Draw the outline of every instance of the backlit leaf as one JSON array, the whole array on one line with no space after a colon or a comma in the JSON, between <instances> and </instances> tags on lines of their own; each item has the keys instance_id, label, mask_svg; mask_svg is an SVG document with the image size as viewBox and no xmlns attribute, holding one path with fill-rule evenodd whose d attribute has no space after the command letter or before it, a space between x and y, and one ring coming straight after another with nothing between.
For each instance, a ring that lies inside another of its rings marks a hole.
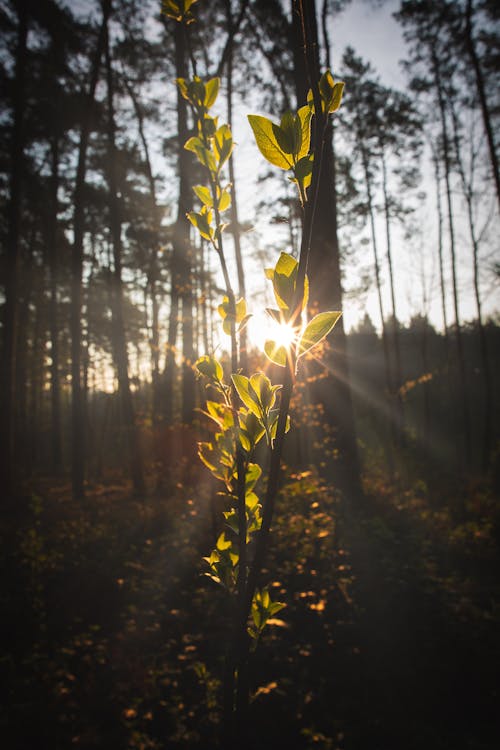
<instances>
[{"instance_id":1,"label":"backlit leaf","mask_svg":"<svg viewBox=\"0 0 500 750\"><path fill-rule=\"evenodd\" d=\"M309 322L300 339L298 346L298 357L303 355L327 336L341 316L341 312L332 311L320 313Z\"/></svg>"},{"instance_id":2,"label":"backlit leaf","mask_svg":"<svg viewBox=\"0 0 500 750\"><path fill-rule=\"evenodd\" d=\"M273 127L278 127L267 118L256 115L248 115L248 119L253 131L257 146L265 158L272 164L282 169L287 170L293 166L293 162L292 158L284 153L278 144Z\"/></svg>"}]
</instances>

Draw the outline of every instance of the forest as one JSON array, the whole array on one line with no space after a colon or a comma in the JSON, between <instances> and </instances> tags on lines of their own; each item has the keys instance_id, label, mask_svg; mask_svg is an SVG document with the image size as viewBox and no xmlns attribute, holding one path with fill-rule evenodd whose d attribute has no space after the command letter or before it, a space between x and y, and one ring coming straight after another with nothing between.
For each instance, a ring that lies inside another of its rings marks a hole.
<instances>
[{"instance_id":1,"label":"forest","mask_svg":"<svg viewBox=\"0 0 500 750\"><path fill-rule=\"evenodd\" d=\"M494 0L0 0L0 579L0 733L8 750L217 750L496 750L500 745L498 718L500 659L500 308L500 5Z\"/></svg>"}]
</instances>

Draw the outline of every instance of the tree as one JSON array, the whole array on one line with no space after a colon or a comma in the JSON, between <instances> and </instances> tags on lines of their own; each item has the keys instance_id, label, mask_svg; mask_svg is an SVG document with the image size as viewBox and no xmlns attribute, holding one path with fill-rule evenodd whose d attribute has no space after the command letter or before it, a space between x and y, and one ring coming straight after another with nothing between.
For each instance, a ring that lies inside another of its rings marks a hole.
<instances>
[{"instance_id":1,"label":"tree","mask_svg":"<svg viewBox=\"0 0 500 750\"><path fill-rule=\"evenodd\" d=\"M120 207L118 193L116 131L114 104L114 80L111 57L109 34L109 18L108 16L105 31L105 58L107 93L107 149L108 163L107 176L109 192L109 210L111 239L113 250L113 272L110 277L111 281L111 291L114 359L117 371L124 423L128 447L130 468L135 492L140 495L144 490L144 482L140 447L129 380L127 346L123 313L122 264L122 249Z\"/></svg>"},{"instance_id":2,"label":"tree","mask_svg":"<svg viewBox=\"0 0 500 750\"><path fill-rule=\"evenodd\" d=\"M310 234L310 253L308 270L312 292L309 304L312 309L342 309L342 285L337 220L337 200L335 182L335 165L332 142L332 126L329 119L324 122L321 117L316 117L312 137L312 148L321 162L317 192L310 204L315 206L314 216L306 217L302 231ZM333 427L335 434L335 445L338 450L339 460L330 466L331 478L341 486L351 490L358 487L359 471L345 334L342 318L336 327L331 349L327 349L324 355L324 366L328 375L316 384L313 390L313 397L323 404L326 422ZM295 87L297 104L302 107L306 102L309 89L313 90L320 77L316 8L314 0L302 2L292 0L292 31Z\"/></svg>"}]
</instances>

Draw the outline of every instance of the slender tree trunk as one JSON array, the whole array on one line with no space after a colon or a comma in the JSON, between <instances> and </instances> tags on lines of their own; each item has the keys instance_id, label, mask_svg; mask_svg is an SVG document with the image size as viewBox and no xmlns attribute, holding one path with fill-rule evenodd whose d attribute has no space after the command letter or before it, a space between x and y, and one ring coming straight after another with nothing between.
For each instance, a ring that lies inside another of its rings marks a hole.
<instances>
[{"instance_id":1,"label":"slender tree trunk","mask_svg":"<svg viewBox=\"0 0 500 750\"><path fill-rule=\"evenodd\" d=\"M434 47L431 52L434 76L437 95L443 142L443 154L445 173L446 196L447 202L453 288L453 299L455 319L460 391L460 400L462 404L462 415L464 438L465 462L469 463L471 452L470 421L466 383L465 360L459 312L457 275L456 268L456 256L454 223L451 186L450 178L451 174L451 160L447 121L446 120L446 109L445 98L439 65Z\"/></svg>"},{"instance_id":2,"label":"slender tree trunk","mask_svg":"<svg viewBox=\"0 0 500 750\"><path fill-rule=\"evenodd\" d=\"M492 172L495 185L498 203L500 208L500 174L498 158L496 151L493 129L491 122L491 117L487 101L483 75L474 40L473 27L473 14L474 10L472 0L467 0L465 12L465 35L466 45L474 72L484 127L487 139Z\"/></svg>"},{"instance_id":3,"label":"slender tree trunk","mask_svg":"<svg viewBox=\"0 0 500 750\"><path fill-rule=\"evenodd\" d=\"M318 196L312 228L311 249L309 260L310 303L322 310L342 310L342 292L340 262L340 252L337 228L337 202L332 127L330 122L324 132L315 124L312 141L319 159L322 150L322 165L319 177ZM325 355L325 365L329 375L322 379L313 395L323 405L326 422L334 429L339 459L329 468L333 479L351 495L359 490L359 470L345 333L342 317L337 324L331 340L335 348L335 355L329 347ZM315 4L314 0L292 0L292 32L296 97L299 106L305 105L312 78L316 84L319 79L318 39ZM303 37L303 28L306 36L306 46ZM304 25L300 18L303 11Z\"/></svg>"},{"instance_id":4,"label":"slender tree trunk","mask_svg":"<svg viewBox=\"0 0 500 750\"><path fill-rule=\"evenodd\" d=\"M110 52L109 31L106 25L105 44L105 55L107 90L108 120L108 173L110 224L113 252L114 269L111 276L112 290L112 303L113 343L114 356L119 386L119 390L129 456L131 474L135 492L139 494L144 493L144 482L139 437L136 423L129 378L127 346L123 310L122 253L120 209L118 194L118 183L116 173L117 154L116 149L116 130L114 108L114 83Z\"/></svg>"},{"instance_id":5,"label":"slender tree trunk","mask_svg":"<svg viewBox=\"0 0 500 750\"><path fill-rule=\"evenodd\" d=\"M443 252L443 216L441 198L441 183L439 165L439 159L433 148L433 154L432 158L433 162L436 187L436 202L438 225L438 253L440 280L440 290L444 332L447 356L447 360L449 359L448 354L449 347L448 336L448 329L446 303Z\"/></svg>"},{"instance_id":6,"label":"slender tree trunk","mask_svg":"<svg viewBox=\"0 0 500 750\"><path fill-rule=\"evenodd\" d=\"M400 437L403 437L404 425L404 407L400 389L403 384L402 375L400 345L396 304L392 252L390 213L390 205L387 182L387 168L384 151L382 150L381 160L382 164L382 184L384 200L384 212L386 233L387 253L393 321L393 341L395 357L395 376L393 384L393 395L396 399L397 424Z\"/></svg>"},{"instance_id":7,"label":"slender tree trunk","mask_svg":"<svg viewBox=\"0 0 500 750\"><path fill-rule=\"evenodd\" d=\"M17 44L15 66L15 82L13 98L13 113L11 137L11 159L7 221L7 233L4 271L5 275L4 293L5 297L3 320L3 348L0 366L0 401L2 408L0 423L2 449L0 453L0 475L2 490L8 498L12 490L16 461L14 420L16 396L16 349L18 314L17 299L18 295L21 233L20 216L22 197L22 177L24 134L25 88L27 59L28 11L26 0L22 0L18 4Z\"/></svg>"},{"instance_id":8,"label":"slender tree trunk","mask_svg":"<svg viewBox=\"0 0 500 750\"><path fill-rule=\"evenodd\" d=\"M458 119L452 103L451 105L456 161L461 180L463 192L467 207L467 213L473 256L473 280L480 348L481 366L483 377L483 428L481 461L483 470L487 470L489 465L491 448L491 417L493 410L493 396L489 362L488 349L482 311L482 304L479 283L479 241L477 236L474 218L472 177L468 182L465 172L460 141Z\"/></svg>"},{"instance_id":9,"label":"slender tree trunk","mask_svg":"<svg viewBox=\"0 0 500 750\"><path fill-rule=\"evenodd\" d=\"M59 337L58 314L58 267L57 234L59 174L59 140L56 134L51 145L52 157L52 168L50 186L50 206L48 244L50 298L49 307L49 317L51 348L51 433L52 463L53 469L56 473L60 472L62 465L61 405L59 369Z\"/></svg>"},{"instance_id":10,"label":"slender tree trunk","mask_svg":"<svg viewBox=\"0 0 500 750\"><path fill-rule=\"evenodd\" d=\"M184 145L189 136L186 100L178 93L178 98L179 176L179 193L178 214L174 232L174 242L178 255L178 269L181 273L182 333L183 356L182 361L182 423L188 425L192 423L196 401L196 394L194 366L195 357L194 346L193 311L193 268L194 264L193 249L190 238L190 225L185 214L192 210L193 202L190 174L191 159L188 151L184 150ZM187 29L185 25L177 23L175 30L175 55L176 77L186 78L188 74L188 48Z\"/></svg>"},{"instance_id":11,"label":"slender tree trunk","mask_svg":"<svg viewBox=\"0 0 500 750\"><path fill-rule=\"evenodd\" d=\"M156 186L144 125L144 114L138 98L129 82L124 78L125 85L133 106L137 121L139 134L143 150L146 173L150 194L150 208L154 231L156 238L151 249L148 277L148 283L150 291L152 309L151 326L151 351L152 373L152 388L153 394L152 403L153 423L157 422L160 410L159 344L159 309L157 293L158 269L158 261L157 257L160 231L160 220L156 192Z\"/></svg>"},{"instance_id":12,"label":"slender tree trunk","mask_svg":"<svg viewBox=\"0 0 500 750\"><path fill-rule=\"evenodd\" d=\"M396 440L396 436L394 427L392 403L393 391L390 362L388 336L384 313L379 259L372 189L371 179L369 167L368 156L362 142L363 134L359 132L358 137L361 150L362 160L366 186L368 211L369 215L374 259L374 265L378 304L381 321L381 326L384 361L384 368L387 393L391 401L389 412L390 424L390 428L392 439L387 451L387 458L391 475L393 475L395 470L394 463L393 448L393 444Z\"/></svg>"},{"instance_id":13,"label":"slender tree trunk","mask_svg":"<svg viewBox=\"0 0 500 750\"><path fill-rule=\"evenodd\" d=\"M104 50L105 32L109 15L111 11L111 0L103 0L102 9L103 16L99 33L95 56L92 67L90 83L81 126L74 197L73 232L73 243L71 269L71 308L70 319L71 343L72 423L72 490L74 499L82 499L84 495L85 451L85 423L81 384L81 350L82 332L81 327L82 295L83 248L85 227L84 206L84 193L88 146L91 124L91 118L102 55Z\"/></svg>"}]
</instances>

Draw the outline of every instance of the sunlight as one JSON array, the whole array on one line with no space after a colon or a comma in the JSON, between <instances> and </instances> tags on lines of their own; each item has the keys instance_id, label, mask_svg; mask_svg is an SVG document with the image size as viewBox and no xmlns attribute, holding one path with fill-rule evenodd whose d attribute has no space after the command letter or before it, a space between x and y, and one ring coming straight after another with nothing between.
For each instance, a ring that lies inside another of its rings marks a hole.
<instances>
[{"instance_id":1,"label":"sunlight","mask_svg":"<svg viewBox=\"0 0 500 750\"><path fill-rule=\"evenodd\" d=\"M250 327L250 336L255 346L264 351L264 343L269 340L275 341L278 347L284 346L288 350L296 338L297 334L297 330L290 325L285 323L279 323L272 319L269 315L257 313L252 320L252 324Z\"/></svg>"}]
</instances>

